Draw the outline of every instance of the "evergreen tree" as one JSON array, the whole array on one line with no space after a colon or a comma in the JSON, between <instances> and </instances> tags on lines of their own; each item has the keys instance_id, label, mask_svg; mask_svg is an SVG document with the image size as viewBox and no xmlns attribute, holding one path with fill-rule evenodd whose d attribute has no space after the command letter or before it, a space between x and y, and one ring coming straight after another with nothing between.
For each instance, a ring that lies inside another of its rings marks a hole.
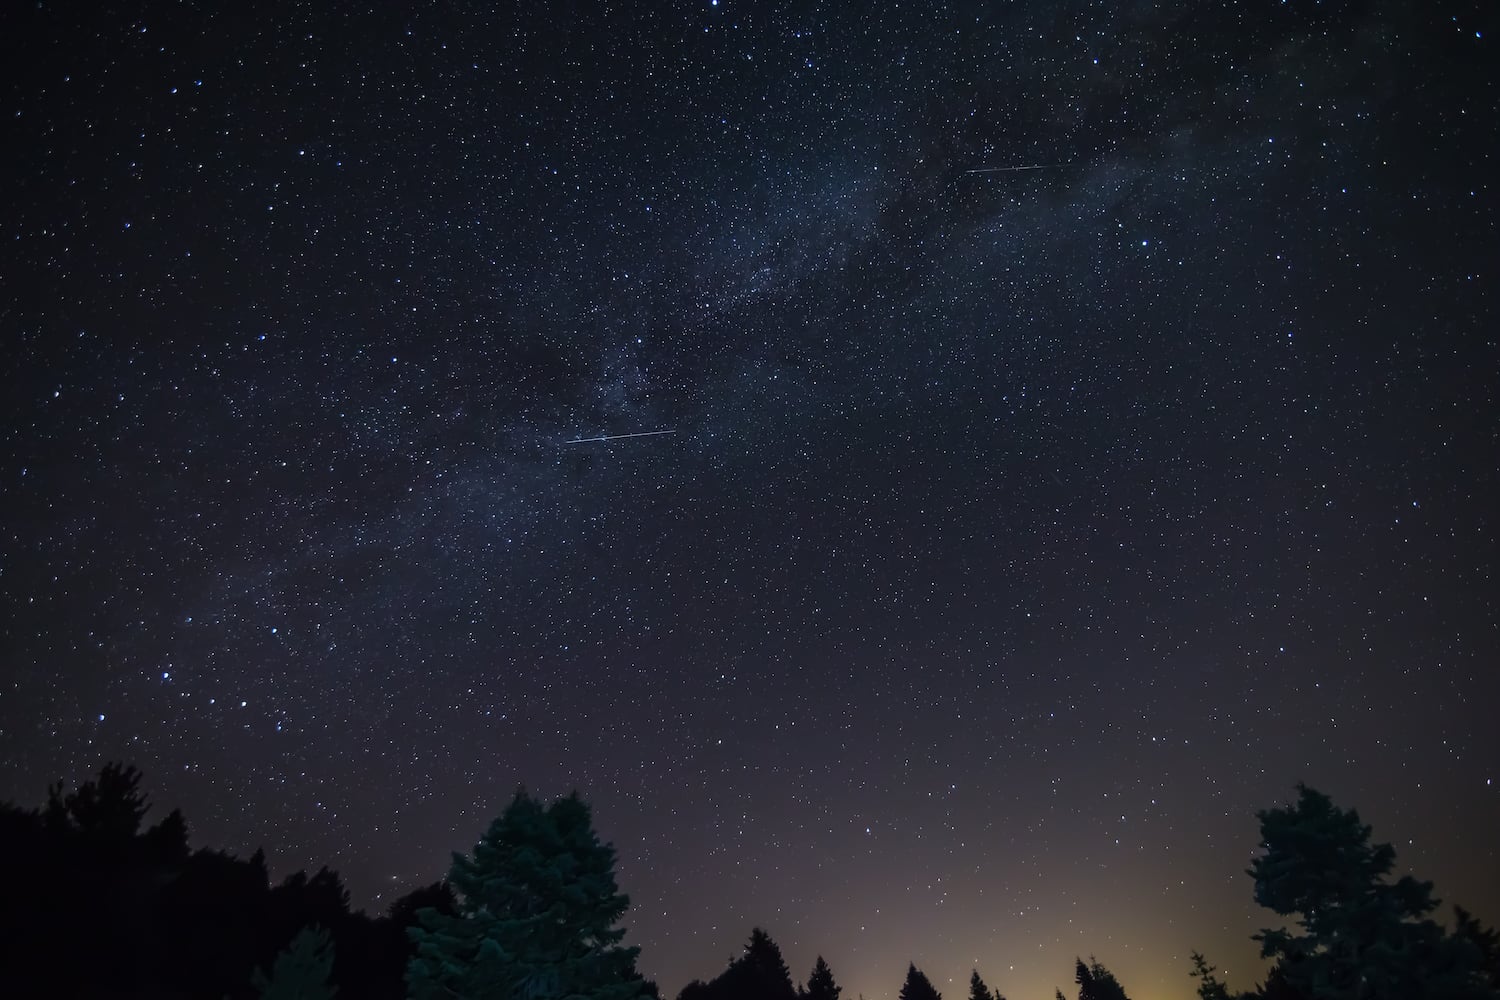
<instances>
[{"instance_id":1,"label":"evergreen tree","mask_svg":"<svg viewBox=\"0 0 1500 1000\"><path fill-rule=\"evenodd\" d=\"M807 1000L838 1000L842 989L836 984L831 970L821 955L819 955L808 979L806 988L802 995Z\"/></svg>"},{"instance_id":2,"label":"evergreen tree","mask_svg":"<svg viewBox=\"0 0 1500 1000\"><path fill-rule=\"evenodd\" d=\"M369 1000L402 1000L406 934L397 923L348 912L348 896L336 874L325 869L310 879L299 873L272 890L263 851L244 861L212 850L189 850L187 821L175 809L153 827L144 823L151 805L141 791L141 774L133 767L112 763L70 793L59 783L50 787L42 810L0 805L0 965L7 969L3 995L21 997L248 997L257 967L268 981L274 979L278 952L305 927L321 925L339 948L331 979L343 996Z\"/></svg>"},{"instance_id":3,"label":"evergreen tree","mask_svg":"<svg viewBox=\"0 0 1500 1000\"><path fill-rule=\"evenodd\" d=\"M970 991L969 1000L1005 1000L1002 994L997 990L992 993L976 970L971 970Z\"/></svg>"},{"instance_id":4,"label":"evergreen tree","mask_svg":"<svg viewBox=\"0 0 1500 1000\"><path fill-rule=\"evenodd\" d=\"M104 765L97 779L84 782L75 792L63 795L61 782L48 788L48 801L45 814L51 827L68 826L84 837L97 842L119 843L133 838L137 833L142 819L150 807L138 788L142 775L135 767L109 762Z\"/></svg>"},{"instance_id":5,"label":"evergreen tree","mask_svg":"<svg viewBox=\"0 0 1500 1000\"><path fill-rule=\"evenodd\" d=\"M1197 993L1201 1000L1233 1000L1226 986L1217 978L1215 968L1209 965L1203 955L1195 951L1191 955L1193 970L1189 975L1199 980Z\"/></svg>"},{"instance_id":6,"label":"evergreen tree","mask_svg":"<svg viewBox=\"0 0 1500 1000\"><path fill-rule=\"evenodd\" d=\"M1477 962L1490 988L1500 993L1500 934L1492 928L1487 928L1464 907L1455 905L1456 927L1454 936L1469 947L1472 955L1477 956Z\"/></svg>"},{"instance_id":7,"label":"evergreen tree","mask_svg":"<svg viewBox=\"0 0 1500 1000\"><path fill-rule=\"evenodd\" d=\"M914 963L910 963L908 972L904 983L899 993L899 1000L941 1000L941 995L922 972L915 967Z\"/></svg>"},{"instance_id":8,"label":"evergreen tree","mask_svg":"<svg viewBox=\"0 0 1500 1000\"><path fill-rule=\"evenodd\" d=\"M710 982L695 980L685 985L678 995L678 1000L797 1000L807 995L794 984L779 948L765 930L757 927L752 929L751 936L740 956L731 958L724 972ZM839 991L829 971L825 988L831 988L835 997ZM825 973L827 968L819 958Z\"/></svg>"},{"instance_id":9,"label":"evergreen tree","mask_svg":"<svg viewBox=\"0 0 1500 1000\"><path fill-rule=\"evenodd\" d=\"M419 925L408 930L416 950L406 969L411 1000L505 997L517 1000L636 1000L648 991L633 965L639 949L620 946L625 931L614 926L628 908L628 898L618 891L613 872L614 848L600 842L592 826L589 807L574 795L545 807L522 790L476 845L472 856L454 854L448 881L460 897L459 916L448 916L433 908L419 911Z\"/></svg>"},{"instance_id":10,"label":"evergreen tree","mask_svg":"<svg viewBox=\"0 0 1500 1000\"><path fill-rule=\"evenodd\" d=\"M257 968L251 981L261 1000L333 1000L338 991L331 983L334 958L328 931L318 926L307 926L276 957L270 976Z\"/></svg>"},{"instance_id":11,"label":"evergreen tree","mask_svg":"<svg viewBox=\"0 0 1500 1000\"><path fill-rule=\"evenodd\" d=\"M1251 867L1257 902L1282 916L1298 915L1298 930L1267 929L1255 936L1287 985L1313 1000L1473 1000L1497 996L1485 981L1476 953L1456 936L1449 937L1428 915L1438 906L1430 884L1408 876L1389 882L1396 854L1390 844L1371 844L1371 827L1362 823L1357 813L1336 808L1327 796L1301 785L1295 806L1259 811L1263 853Z\"/></svg>"},{"instance_id":12,"label":"evergreen tree","mask_svg":"<svg viewBox=\"0 0 1500 1000\"><path fill-rule=\"evenodd\" d=\"M1079 1000L1128 1000L1127 994L1111 972L1091 956L1090 963L1086 965L1080 958L1076 961L1075 981L1080 987Z\"/></svg>"},{"instance_id":13,"label":"evergreen tree","mask_svg":"<svg viewBox=\"0 0 1500 1000\"><path fill-rule=\"evenodd\" d=\"M711 986L723 1000L795 1000L796 989L779 948L766 931L758 927L753 929L742 956L732 961L728 969Z\"/></svg>"}]
</instances>

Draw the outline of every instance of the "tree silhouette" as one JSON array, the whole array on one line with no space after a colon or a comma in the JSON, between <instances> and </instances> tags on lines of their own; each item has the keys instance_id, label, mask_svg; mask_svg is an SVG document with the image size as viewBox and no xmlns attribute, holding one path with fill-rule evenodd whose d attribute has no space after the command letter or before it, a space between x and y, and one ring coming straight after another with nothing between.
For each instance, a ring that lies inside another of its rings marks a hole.
<instances>
[{"instance_id":1,"label":"tree silhouette","mask_svg":"<svg viewBox=\"0 0 1500 1000\"><path fill-rule=\"evenodd\" d=\"M998 990L991 992L975 968L971 973L969 1000L1006 1000Z\"/></svg>"},{"instance_id":2,"label":"tree silhouette","mask_svg":"<svg viewBox=\"0 0 1500 1000\"><path fill-rule=\"evenodd\" d=\"M71 793L59 783L50 787L41 810L0 803L0 964L6 968L6 996L213 998L251 1000L258 992L252 981L256 968L273 968L279 953L308 924L322 924L335 954L330 981L343 996L371 1000L401 1000L407 943L402 923L412 919L409 903L399 917L374 919L348 910L348 897L338 876L325 868L312 877L297 873L272 889L262 851L247 860L210 850L189 851L187 821L175 810L151 828L143 825L150 806L140 789L141 775L135 768L111 763ZM428 889L420 903L452 911L450 893Z\"/></svg>"},{"instance_id":3,"label":"tree silhouette","mask_svg":"<svg viewBox=\"0 0 1500 1000\"><path fill-rule=\"evenodd\" d=\"M679 992L677 1000L716 1000L718 993L714 986L701 980L695 979L686 984Z\"/></svg>"},{"instance_id":4,"label":"tree silhouette","mask_svg":"<svg viewBox=\"0 0 1500 1000\"><path fill-rule=\"evenodd\" d=\"M753 929L743 955L734 961L720 978L727 1000L795 1000L796 990L779 948L766 931L758 927Z\"/></svg>"},{"instance_id":5,"label":"tree silhouette","mask_svg":"<svg viewBox=\"0 0 1500 1000\"><path fill-rule=\"evenodd\" d=\"M628 898L618 891L613 873L614 849L600 842L593 828L589 807L574 795L545 807L522 790L486 832L470 856L454 854L448 881L459 895L459 914L451 917L431 908L418 911L419 925L409 930L416 952L407 964L407 988L412 999L502 996L526 1000L567 997L571 1000L633 1000L645 993L645 984L635 972L637 949L619 946L625 931L614 926L628 907Z\"/></svg>"},{"instance_id":6,"label":"tree silhouette","mask_svg":"<svg viewBox=\"0 0 1500 1000\"><path fill-rule=\"evenodd\" d=\"M695 980L687 984L678 994L678 1000L798 1000L799 995L779 948L764 929L755 926L740 956L731 958L724 972L710 982ZM832 988L835 998L839 991L829 971L826 985ZM828 968L819 957L819 963L826 972ZM815 965L814 978L818 974Z\"/></svg>"},{"instance_id":7,"label":"tree silhouette","mask_svg":"<svg viewBox=\"0 0 1500 1000\"><path fill-rule=\"evenodd\" d=\"M187 859L187 828L180 813L174 812L142 833L142 821L151 807L139 789L141 774L133 767L111 762L71 793L59 782L49 787L42 810L26 810L7 804L0 812L0 925L0 960L7 969L7 989L17 995L94 995L106 992L152 991L164 960L161 914L155 903Z\"/></svg>"},{"instance_id":8,"label":"tree silhouette","mask_svg":"<svg viewBox=\"0 0 1500 1000\"><path fill-rule=\"evenodd\" d=\"M1129 1000L1123 988L1111 972L1091 956L1090 962L1086 965L1081 958L1076 960L1075 981L1079 986L1079 1000Z\"/></svg>"},{"instance_id":9,"label":"tree silhouette","mask_svg":"<svg viewBox=\"0 0 1500 1000\"><path fill-rule=\"evenodd\" d=\"M1227 988L1217 977L1215 968L1209 964L1201 953L1194 951L1190 957L1194 967L1190 975L1200 981L1196 991L1201 1000L1234 1000Z\"/></svg>"},{"instance_id":10,"label":"tree silhouette","mask_svg":"<svg viewBox=\"0 0 1500 1000\"><path fill-rule=\"evenodd\" d=\"M910 963L907 975L899 994L899 1000L941 1000L941 995L923 973L915 967L914 963Z\"/></svg>"},{"instance_id":11,"label":"tree silhouette","mask_svg":"<svg viewBox=\"0 0 1500 1000\"><path fill-rule=\"evenodd\" d=\"M821 955L819 955L809 976L805 991L801 994L807 1000L839 1000L841 989L836 983L831 970Z\"/></svg>"},{"instance_id":12,"label":"tree silhouette","mask_svg":"<svg viewBox=\"0 0 1500 1000\"><path fill-rule=\"evenodd\" d=\"M104 765L97 779L85 782L76 791L65 796L61 781L49 788L46 815L50 827L65 824L82 836L97 842L124 842L135 836L149 805L137 788L142 776L136 768L112 762Z\"/></svg>"},{"instance_id":13,"label":"tree silhouette","mask_svg":"<svg viewBox=\"0 0 1500 1000\"><path fill-rule=\"evenodd\" d=\"M1293 806L1259 811L1263 853L1250 868L1257 902L1281 916L1298 915L1297 930L1267 929L1256 935L1264 957L1273 958L1286 985L1315 1000L1488 1000L1496 995L1484 977L1478 953L1458 936L1449 936L1428 915L1438 906L1430 884L1408 876L1388 882L1396 853L1388 843L1371 843L1371 827L1361 822L1357 812L1336 807L1327 796L1301 784Z\"/></svg>"},{"instance_id":14,"label":"tree silhouette","mask_svg":"<svg viewBox=\"0 0 1500 1000\"><path fill-rule=\"evenodd\" d=\"M287 947L277 955L270 976L260 969L255 970L252 981L260 1000L333 1000L338 991L330 982L334 963L334 957L328 930L317 926L309 926L300 931Z\"/></svg>"},{"instance_id":15,"label":"tree silhouette","mask_svg":"<svg viewBox=\"0 0 1500 1000\"><path fill-rule=\"evenodd\" d=\"M1495 929L1486 927L1462 906L1454 905L1456 924L1454 936L1471 950L1472 960L1477 962L1490 988L1500 994L1500 935Z\"/></svg>"}]
</instances>

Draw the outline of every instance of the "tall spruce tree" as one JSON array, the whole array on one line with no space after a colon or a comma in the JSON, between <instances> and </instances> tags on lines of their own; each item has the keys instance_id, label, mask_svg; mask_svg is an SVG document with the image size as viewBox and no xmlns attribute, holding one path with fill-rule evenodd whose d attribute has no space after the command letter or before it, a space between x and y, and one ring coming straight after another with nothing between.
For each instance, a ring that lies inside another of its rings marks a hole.
<instances>
[{"instance_id":1,"label":"tall spruce tree","mask_svg":"<svg viewBox=\"0 0 1500 1000\"><path fill-rule=\"evenodd\" d=\"M648 990L634 968L639 949L620 946L625 931L615 926L628 907L628 898L616 889L613 846L601 843L593 828L589 807L574 795L545 807L522 790L478 842L472 856L455 854L447 880L460 897L457 917L426 908L418 913L419 925L408 930L416 949L405 974L411 1000L483 1000L496 997L533 1000L639 1000Z\"/></svg>"},{"instance_id":2,"label":"tall spruce tree","mask_svg":"<svg viewBox=\"0 0 1500 1000\"><path fill-rule=\"evenodd\" d=\"M941 995L923 973L915 967L914 963L910 963L908 973L899 993L899 1000L941 1000Z\"/></svg>"},{"instance_id":3,"label":"tall spruce tree","mask_svg":"<svg viewBox=\"0 0 1500 1000\"><path fill-rule=\"evenodd\" d=\"M831 970L821 955L819 955L809 976L805 991L801 994L807 1000L839 1000L841 989L836 983Z\"/></svg>"},{"instance_id":4,"label":"tall spruce tree","mask_svg":"<svg viewBox=\"0 0 1500 1000\"><path fill-rule=\"evenodd\" d=\"M1396 854L1389 844L1371 842L1372 829L1354 811L1337 808L1326 795L1300 784L1295 805L1258 812L1264 853L1251 867L1257 902L1281 916L1298 915L1297 930L1267 929L1256 935L1264 957L1275 959L1278 976L1290 987L1313 1000L1491 1000L1497 996L1484 975L1477 951L1457 935L1450 936L1428 916L1438 906L1430 884L1408 876L1388 882Z\"/></svg>"}]
</instances>

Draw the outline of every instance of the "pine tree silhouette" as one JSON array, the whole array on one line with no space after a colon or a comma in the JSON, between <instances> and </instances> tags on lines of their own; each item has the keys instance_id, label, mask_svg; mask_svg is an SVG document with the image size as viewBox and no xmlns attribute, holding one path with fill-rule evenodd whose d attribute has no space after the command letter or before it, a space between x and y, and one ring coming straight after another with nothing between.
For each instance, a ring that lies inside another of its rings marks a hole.
<instances>
[{"instance_id":1,"label":"pine tree silhouette","mask_svg":"<svg viewBox=\"0 0 1500 1000\"><path fill-rule=\"evenodd\" d=\"M594 1000L636 1000L648 987L634 970L638 949L620 946L625 931L614 926L628 907L628 898L615 886L613 848L600 842L592 826L590 810L575 794L545 807L522 791L491 825L470 856L455 854L448 881L459 895L459 915L450 917L430 908L418 911L419 925L409 930L416 952L407 965L407 985L411 999L502 996L524 1000L567 997Z\"/></svg>"},{"instance_id":2,"label":"pine tree silhouette","mask_svg":"<svg viewBox=\"0 0 1500 1000\"><path fill-rule=\"evenodd\" d=\"M941 1000L941 995L934 987L926 976L911 963L905 980L898 995L900 1000Z\"/></svg>"},{"instance_id":3,"label":"pine tree silhouette","mask_svg":"<svg viewBox=\"0 0 1500 1000\"><path fill-rule=\"evenodd\" d=\"M750 938L741 957L735 960L721 978L727 1000L795 1000L796 990L779 948L766 931L758 927L752 929Z\"/></svg>"},{"instance_id":4,"label":"pine tree silhouette","mask_svg":"<svg viewBox=\"0 0 1500 1000\"><path fill-rule=\"evenodd\" d=\"M976 970L971 970L970 991L969 1000L1006 1000L998 990L991 992Z\"/></svg>"},{"instance_id":5,"label":"pine tree silhouette","mask_svg":"<svg viewBox=\"0 0 1500 1000\"><path fill-rule=\"evenodd\" d=\"M842 989L836 984L831 970L821 955L819 955L808 979L806 988L801 995L808 1000L838 1000Z\"/></svg>"},{"instance_id":6,"label":"pine tree silhouette","mask_svg":"<svg viewBox=\"0 0 1500 1000\"><path fill-rule=\"evenodd\" d=\"M1112 973L1091 956L1090 962L1086 965L1080 957L1076 962L1075 981L1079 986L1079 1000L1128 1000L1127 995Z\"/></svg>"},{"instance_id":7,"label":"pine tree silhouette","mask_svg":"<svg viewBox=\"0 0 1500 1000\"><path fill-rule=\"evenodd\" d=\"M1250 867L1257 902L1281 916L1298 915L1297 930L1267 929L1254 936L1261 943L1263 956L1277 960L1276 971L1287 986L1315 1000L1490 1000L1498 995L1483 975L1481 953L1459 934L1449 935L1429 916L1438 905L1430 884L1408 876L1389 882L1396 855L1389 843L1371 843L1372 830L1355 811L1339 809L1326 795L1300 784L1295 805L1258 812L1264 854Z\"/></svg>"}]
</instances>

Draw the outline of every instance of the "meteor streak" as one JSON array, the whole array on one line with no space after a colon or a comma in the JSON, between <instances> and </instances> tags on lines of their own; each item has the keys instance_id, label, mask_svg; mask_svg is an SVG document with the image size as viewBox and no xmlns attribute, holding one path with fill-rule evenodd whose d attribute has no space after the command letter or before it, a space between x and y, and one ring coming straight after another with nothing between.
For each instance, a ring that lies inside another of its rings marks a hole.
<instances>
[{"instance_id":1,"label":"meteor streak","mask_svg":"<svg viewBox=\"0 0 1500 1000\"><path fill-rule=\"evenodd\" d=\"M582 437L568 440L563 443L570 444L597 442L606 442L614 440L672 434L676 433L676 429L666 429L660 430L611 435L604 435L592 437Z\"/></svg>"},{"instance_id":2,"label":"meteor streak","mask_svg":"<svg viewBox=\"0 0 1500 1000\"><path fill-rule=\"evenodd\" d=\"M995 167L975 168L963 171L965 175L1036 170L1053 168L1058 165L1045 164L1043 165L1028 165Z\"/></svg>"}]
</instances>

